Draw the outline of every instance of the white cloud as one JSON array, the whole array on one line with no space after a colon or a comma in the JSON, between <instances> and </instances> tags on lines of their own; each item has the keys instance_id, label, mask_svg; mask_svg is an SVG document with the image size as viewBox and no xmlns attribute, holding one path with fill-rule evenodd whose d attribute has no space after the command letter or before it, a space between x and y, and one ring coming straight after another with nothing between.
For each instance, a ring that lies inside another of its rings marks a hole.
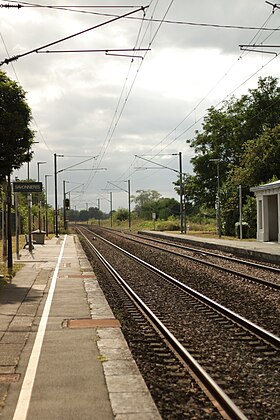
<instances>
[{"instance_id":1,"label":"white cloud","mask_svg":"<svg viewBox=\"0 0 280 420\"><path fill-rule=\"evenodd\" d=\"M278 60L266 65L272 57L266 54L242 54L238 44L249 42L258 31L206 27L167 23L163 23L151 46L151 51L139 53L146 59L135 58L108 56L102 53L29 54L2 68L11 78L15 78L14 68L21 84L28 93L28 98L37 126L37 131L34 159L30 166L31 176L36 178L36 162L41 160L49 162L41 168L42 176L53 173L53 153L75 156L99 155L99 167L106 167L107 171L97 171L94 177L87 170L60 172L60 184L63 179L87 185L87 190L76 201L77 208L85 207L85 203L96 200L99 194L107 194L104 190L108 180L122 180L131 177L132 193L137 189L156 189L163 195L175 196L173 184L175 173L167 170L154 170L136 171L135 155L164 153L169 157L153 157L157 161L169 161L171 154L179 151L183 153L185 171L191 171L190 160L192 153L185 141L194 135L194 130L200 128L201 119L209 106L217 104L234 91L237 96L256 86L258 77L268 75L279 76ZM39 8L1 9L1 32L5 45L0 41L0 62L7 57L6 46L10 56L21 54L106 21L112 17ZM177 21L234 25L261 26L271 13L271 8L262 0L237 0L233 3L221 0L198 2L175 1L165 19ZM137 44L143 48L148 47L160 23L153 22L151 26L136 19L123 19L46 49L86 49L132 48ZM153 1L145 17L162 18L171 0ZM279 32L271 33L261 31L256 39L271 43L276 42ZM82 160L82 158L65 157L57 161L60 169ZM125 192L114 193L114 206L125 206L127 202ZM280 19L279 10L267 22L266 27L278 27ZM126 13L131 9L96 9L95 12L117 14ZM49 180L49 197L53 204L53 181ZM128 5L140 5L136 0L121 2ZM26 167L19 171L21 177L26 177ZM172 166L177 167L177 160L173 157ZM71 4L83 4L82 0L77 0ZM102 0L93 3L103 5ZM251 78L258 69L262 70ZM110 4L119 4L114 0Z\"/></svg>"}]
</instances>

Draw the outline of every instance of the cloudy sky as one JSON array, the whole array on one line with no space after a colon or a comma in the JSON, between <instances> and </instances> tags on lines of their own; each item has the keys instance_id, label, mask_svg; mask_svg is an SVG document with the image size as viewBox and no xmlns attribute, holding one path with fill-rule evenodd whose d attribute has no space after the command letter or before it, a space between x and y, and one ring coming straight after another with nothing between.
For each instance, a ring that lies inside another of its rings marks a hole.
<instances>
[{"instance_id":1,"label":"cloudy sky","mask_svg":"<svg viewBox=\"0 0 280 420\"><path fill-rule=\"evenodd\" d=\"M127 207L127 180L131 181L131 193L135 194L137 190L156 190L166 197L177 197L172 182L176 180L178 165L178 151L183 155L183 172L192 173L190 161L193 152L186 143L200 127L209 106L218 106L233 94L238 97L257 85L258 78L270 75L279 78L279 61L277 56L266 51L278 52L277 48L258 48L264 52L241 51L239 44L279 44L280 10L274 9L263 0L156 0L141 3L135 0L109 1L95 0L90 7L82 0L23 3L0 0L0 62L18 55L18 59L0 67L10 78L17 80L26 92L34 120L33 127L36 132L33 160L30 165L30 177L37 180L39 162L47 162L39 165L41 181L45 182L45 175L53 175L54 153L65 156L57 158L59 198L61 204L62 185L65 180L66 192L71 191L71 208L80 209L96 205L99 198L103 212L109 211L109 192L113 191L113 208ZM48 178L49 203L53 204L53 176ZM24 167L13 175L26 180L28 170ZM4 8L8 5L22 4L21 8ZM131 13L128 17L115 18ZM148 6L143 14L142 6ZM129 49L142 51L120 51Z\"/></svg>"}]
</instances>

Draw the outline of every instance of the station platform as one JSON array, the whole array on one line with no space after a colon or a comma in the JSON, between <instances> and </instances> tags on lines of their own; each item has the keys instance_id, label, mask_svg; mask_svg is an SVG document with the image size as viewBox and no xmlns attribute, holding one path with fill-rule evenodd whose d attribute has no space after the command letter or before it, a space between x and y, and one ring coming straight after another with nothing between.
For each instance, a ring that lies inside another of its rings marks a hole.
<instances>
[{"instance_id":1,"label":"station platform","mask_svg":"<svg viewBox=\"0 0 280 420\"><path fill-rule=\"evenodd\" d=\"M147 234L161 238L164 237L167 239L175 239L189 244L194 246L197 244L206 248L218 250L231 253L234 255L241 257L248 257L265 262L280 264L280 243L276 242L263 242L255 240L237 239L230 239L215 237L199 236L187 234L153 231L139 231L138 233Z\"/></svg>"},{"instance_id":2,"label":"station platform","mask_svg":"<svg viewBox=\"0 0 280 420\"><path fill-rule=\"evenodd\" d=\"M46 239L44 245L35 245L32 253L25 249L21 250L19 258L14 257L14 264L21 264L22 268L16 274L11 282L0 291L0 419L7 420L69 420L73 419L90 420L156 420L161 418L122 334L121 326L114 316L99 286L93 270L86 257L76 235L66 235L58 238Z\"/></svg>"}]
</instances>

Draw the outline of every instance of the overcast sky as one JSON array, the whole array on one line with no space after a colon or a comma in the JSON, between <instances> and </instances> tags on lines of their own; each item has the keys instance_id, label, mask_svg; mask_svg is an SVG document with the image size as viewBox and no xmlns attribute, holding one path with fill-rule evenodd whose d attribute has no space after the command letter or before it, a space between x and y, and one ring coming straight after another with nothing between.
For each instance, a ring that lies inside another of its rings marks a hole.
<instances>
[{"instance_id":1,"label":"overcast sky","mask_svg":"<svg viewBox=\"0 0 280 420\"><path fill-rule=\"evenodd\" d=\"M137 190L156 190L165 197L177 197L172 182L176 180L176 172L158 165L178 170L178 151L183 155L183 172L193 172L190 162L193 152L186 143L200 127L209 106L217 106L233 94L238 97L257 85L258 78L268 76L279 77L279 59L273 54L240 51L240 44L279 44L280 26L280 10L274 9L263 0L173 0L154 0L144 3L134 0L111 1L95 0L93 8L84 6L87 2L80 0L45 2L38 0L35 5L56 7L30 7L32 3L24 2L22 8L3 8L8 2L0 0L0 61L19 55L18 59L0 67L12 79L17 80L26 92L34 120L33 127L36 132L33 160L30 165L30 177L37 180L38 162L48 162L40 165L40 181L45 182L45 175L53 174L54 153L65 155L57 158L59 198L60 205L63 180L67 181L65 191L71 191L71 207L78 210L97 205L98 197L104 212L109 212L109 192L113 190L113 208L127 207L127 180L131 180L131 193L135 194ZM95 26L100 27L42 49L42 47ZM48 178L49 203L53 204L53 176ZM26 180L27 170L25 166L13 175ZM134 48L151 49L144 51L109 51ZM131 16L106 23L120 16L132 12ZM68 52L88 49L103 50L96 52ZM278 51L277 48L263 48L263 51ZM141 6L150 6L143 13ZM86 162L80 163L91 157L96 157Z\"/></svg>"}]
</instances>

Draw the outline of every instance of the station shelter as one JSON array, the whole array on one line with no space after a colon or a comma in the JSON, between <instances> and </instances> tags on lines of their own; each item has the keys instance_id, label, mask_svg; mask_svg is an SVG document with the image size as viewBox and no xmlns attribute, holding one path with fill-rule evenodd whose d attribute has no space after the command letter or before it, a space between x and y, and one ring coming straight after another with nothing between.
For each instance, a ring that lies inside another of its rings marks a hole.
<instances>
[{"instance_id":1,"label":"station shelter","mask_svg":"<svg viewBox=\"0 0 280 420\"><path fill-rule=\"evenodd\" d=\"M265 241L280 242L280 219L279 221L280 213L280 180L274 182L250 188L251 191L255 193L257 202L257 240L261 241Z\"/></svg>"}]
</instances>

